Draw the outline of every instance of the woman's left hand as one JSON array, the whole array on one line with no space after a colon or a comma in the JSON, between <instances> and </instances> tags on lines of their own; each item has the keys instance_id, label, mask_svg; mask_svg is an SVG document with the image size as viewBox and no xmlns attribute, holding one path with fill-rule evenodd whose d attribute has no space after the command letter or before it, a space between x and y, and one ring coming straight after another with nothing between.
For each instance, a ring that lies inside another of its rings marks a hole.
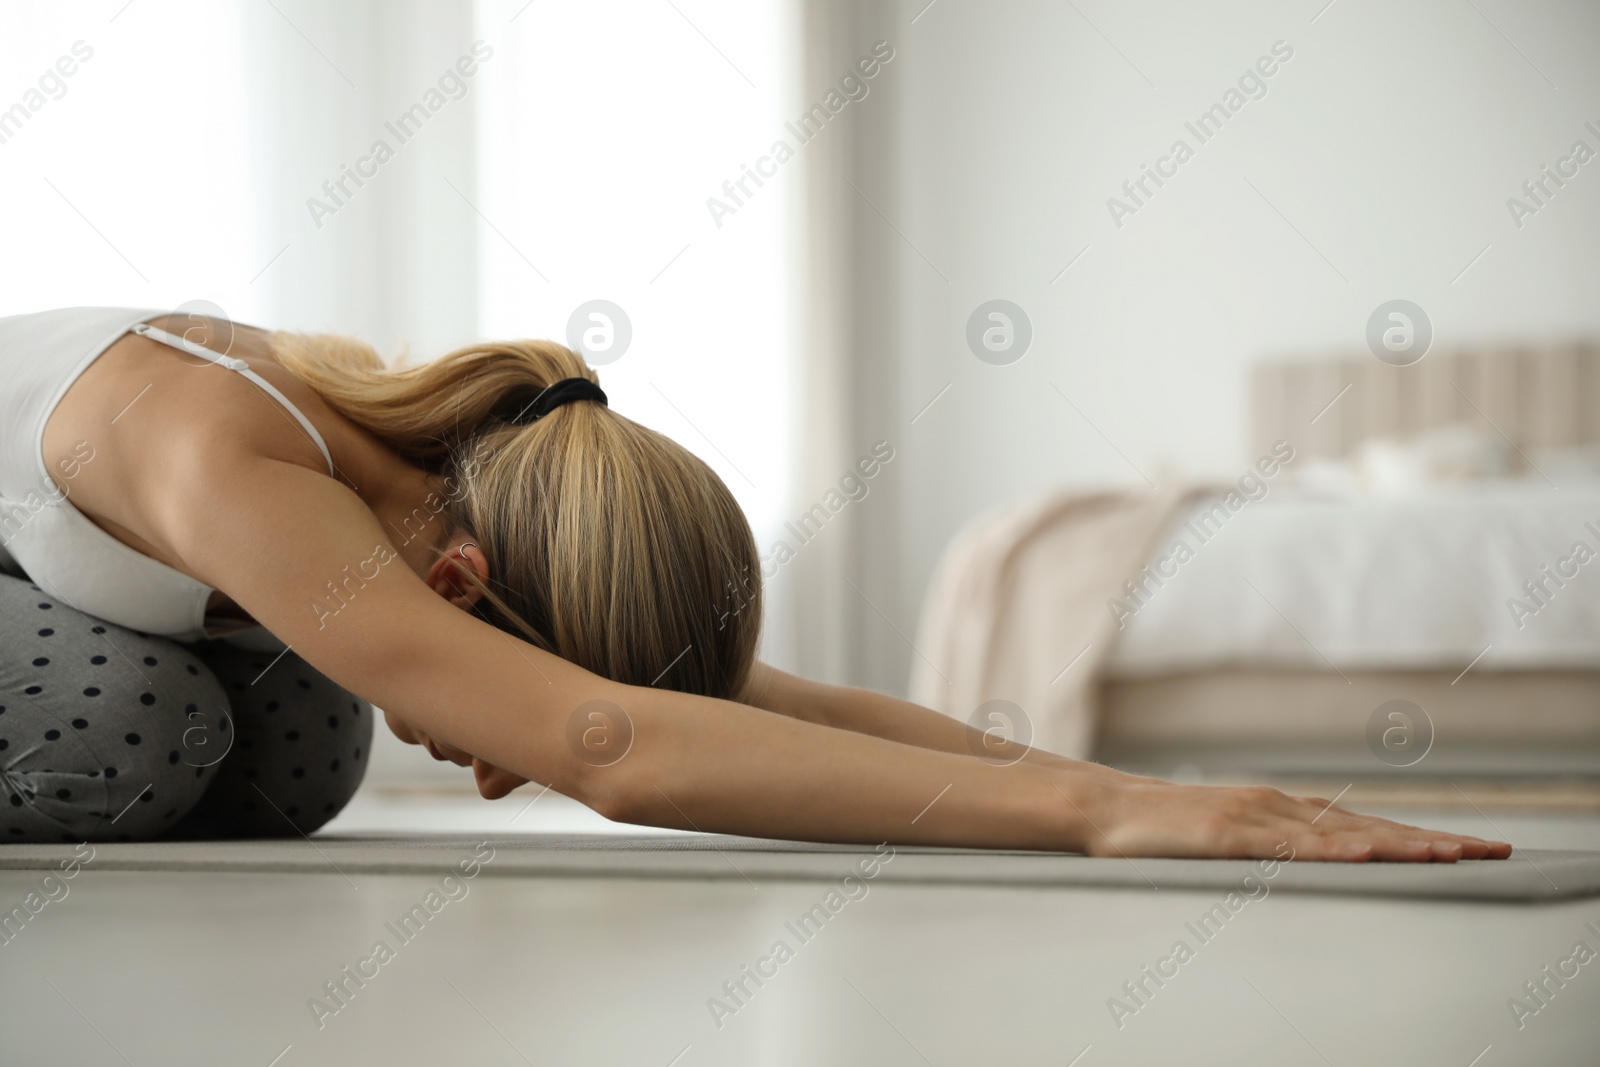
<instances>
[{"instance_id":1,"label":"woman's left hand","mask_svg":"<svg viewBox=\"0 0 1600 1067\"><path fill-rule=\"evenodd\" d=\"M528 782L528 780L486 762L463 751L433 739L392 714L385 712L386 721L393 733L403 742L423 746L436 760L452 762L459 766L471 766L481 796L491 800L500 799Z\"/></svg>"}]
</instances>

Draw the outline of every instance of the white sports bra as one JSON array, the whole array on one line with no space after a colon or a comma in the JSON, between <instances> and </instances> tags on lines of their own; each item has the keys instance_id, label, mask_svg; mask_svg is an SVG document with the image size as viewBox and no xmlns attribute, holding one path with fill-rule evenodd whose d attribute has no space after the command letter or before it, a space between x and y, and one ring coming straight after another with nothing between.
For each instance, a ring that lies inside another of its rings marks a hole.
<instances>
[{"instance_id":1,"label":"white sports bra","mask_svg":"<svg viewBox=\"0 0 1600 1067\"><path fill-rule=\"evenodd\" d=\"M50 474L43 457L43 427L68 388L101 353L130 331L241 374L285 408L325 457L331 474L337 474L325 441L312 423L281 392L238 359L219 354L145 323L167 311L108 308L72 308L0 319L0 570L29 578L45 592L86 614L142 632L184 641L226 636L230 643L268 650L284 646L261 626L205 613L213 588L122 543L88 519L70 501L70 480L63 478L65 490Z\"/></svg>"}]
</instances>

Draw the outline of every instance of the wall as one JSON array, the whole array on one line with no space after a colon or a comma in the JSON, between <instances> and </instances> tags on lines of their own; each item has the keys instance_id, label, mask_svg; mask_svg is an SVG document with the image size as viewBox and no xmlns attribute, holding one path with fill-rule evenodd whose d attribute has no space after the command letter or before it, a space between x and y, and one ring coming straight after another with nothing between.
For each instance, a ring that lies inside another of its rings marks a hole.
<instances>
[{"instance_id":1,"label":"wall","mask_svg":"<svg viewBox=\"0 0 1600 1067\"><path fill-rule=\"evenodd\" d=\"M397 133L390 129L483 35L468 4L362 1L337 5L241 5L251 158L260 189L248 224L267 265L255 283L264 301L264 320L280 328L326 330L359 335L390 354L407 345L418 354L435 355L477 334L477 242L481 232L469 207L447 191L445 180L468 192L475 190L475 98L497 72L490 63L466 80L459 100L441 92L442 107ZM368 173L359 185L345 177L350 170ZM373 152L380 140L391 154Z\"/></svg>"},{"instance_id":2,"label":"wall","mask_svg":"<svg viewBox=\"0 0 1600 1067\"><path fill-rule=\"evenodd\" d=\"M1594 240L1600 228L1600 162L1591 163L1518 228L1506 201L1580 139L1600 151L1600 77L1591 58L1600 42L1600 13L1593 5L1418 2L1123 4L1082 0L1075 5L912 0L878 9L896 42L893 135L867 145L854 180L882 211L861 216L859 239L868 251L892 248L890 267L855 298L882 307L895 326L865 418L899 435L899 497L891 515L876 511L856 573L874 575L885 616L860 622L876 653L851 665L852 681L901 692L914 651L888 628L912 634L926 580L941 548L965 519L1019 495L1061 485L1169 483L1180 478L1234 474L1248 462L1247 368L1261 357L1363 350L1366 319L1381 302L1404 296L1426 309L1440 343L1600 332ZM982 300L1014 300L1030 317L1035 337L1025 358L1004 367L978 361L963 340L967 318ZM1203 144L1185 128L1281 40L1294 54ZM1195 154L1137 206L1120 188L1183 138ZM1116 223L1106 203L1114 195L1137 208Z\"/></svg>"}]
</instances>

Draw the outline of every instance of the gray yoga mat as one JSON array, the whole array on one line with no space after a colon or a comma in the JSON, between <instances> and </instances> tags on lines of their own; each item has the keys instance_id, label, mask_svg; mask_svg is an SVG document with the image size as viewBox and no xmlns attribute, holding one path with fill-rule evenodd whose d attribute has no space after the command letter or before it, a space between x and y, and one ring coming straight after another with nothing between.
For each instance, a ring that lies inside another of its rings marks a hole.
<instances>
[{"instance_id":1,"label":"gray yoga mat","mask_svg":"<svg viewBox=\"0 0 1600 1067\"><path fill-rule=\"evenodd\" d=\"M455 834L329 835L307 840L121 843L96 844L90 869L98 871L192 871L441 875L488 841L495 853L481 873L501 877L598 877L837 882L874 851L873 846L831 845L709 835L533 834L472 837ZM1273 891L1510 901L1545 901L1600 895L1600 851L1522 850L1507 860L1433 864L1292 862L1281 864L1267 882ZM1045 853L894 846L894 860L879 866L875 881L1011 887L1228 890L1261 873L1253 861L1101 858ZM0 869L47 869L74 855L76 845L0 845Z\"/></svg>"}]
</instances>

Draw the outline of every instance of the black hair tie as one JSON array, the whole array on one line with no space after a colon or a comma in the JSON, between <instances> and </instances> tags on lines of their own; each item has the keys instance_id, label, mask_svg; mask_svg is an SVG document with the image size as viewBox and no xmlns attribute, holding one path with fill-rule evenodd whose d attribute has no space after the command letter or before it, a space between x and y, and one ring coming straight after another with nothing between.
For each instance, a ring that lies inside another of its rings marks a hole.
<instances>
[{"instance_id":1,"label":"black hair tie","mask_svg":"<svg viewBox=\"0 0 1600 1067\"><path fill-rule=\"evenodd\" d=\"M536 421L562 405L579 400L592 400L608 407L608 397L598 384L584 377L572 377L558 381L543 389L531 400L510 416L508 421L516 425L526 425Z\"/></svg>"}]
</instances>

